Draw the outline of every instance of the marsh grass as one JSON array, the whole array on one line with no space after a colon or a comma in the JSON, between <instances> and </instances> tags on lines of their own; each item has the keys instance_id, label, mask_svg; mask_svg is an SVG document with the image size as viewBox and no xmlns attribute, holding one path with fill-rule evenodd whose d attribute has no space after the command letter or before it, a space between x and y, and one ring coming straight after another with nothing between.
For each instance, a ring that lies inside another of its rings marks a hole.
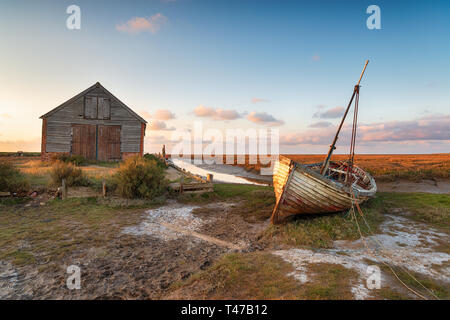
<instances>
[{"instance_id":1,"label":"marsh grass","mask_svg":"<svg viewBox=\"0 0 450 320\"><path fill-rule=\"evenodd\" d=\"M450 195L446 194L416 193L390 193L384 192L378 194L378 197L382 202L385 212L392 213L394 209L399 210L406 214L409 218L435 226L449 230L450 228Z\"/></svg>"},{"instance_id":2,"label":"marsh grass","mask_svg":"<svg viewBox=\"0 0 450 320\"><path fill-rule=\"evenodd\" d=\"M51 200L44 206L24 206L25 200L21 199L1 199L0 204L0 260L9 261L17 265L31 265L38 263L56 261L80 250L104 246L112 239L119 235L123 227L137 224L142 216L142 208L155 207L146 203L137 204L133 206L118 205L112 202L104 201L94 198L71 198L63 201L58 199Z\"/></svg>"},{"instance_id":3,"label":"marsh grass","mask_svg":"<svg viewBox=\"0 0 450 320\"><path fill-rule=\"evenodd\" d=\"M292 246L299 247L329 248L333 247L333 241L338 240L357 240L360 236L356 224L349 212L336 213L316 215L301 215L295 216L285 223L278 225L273 225L265 232L265 239L272 239L278 242ZM378 197L371 200L362 207L365 214L365 218L373 232L377 231L379 226L384 220L384 212L383 199ZM365 235L370 232L360 216L356 214L361 230Z\"/></svg>"},{"instance_id":4,"label":"marsh grass","mask_svg":"<svg viewBox=\"0 0 450 320\"><path fill-rule=\"evenodd\" d=\"M266 252L254 252L249 254L233 253L225 255L206 270L196 274L187 280L175 283L170 289L176 298L201 299L246 299L250 298L255 299L352 299L350 283L358 276L354 271L335 264L317 264L308 266L311 281L304 284L294 280L289 274L294 271L293 266L278 257Z\"/></svg>"}]
</instances>

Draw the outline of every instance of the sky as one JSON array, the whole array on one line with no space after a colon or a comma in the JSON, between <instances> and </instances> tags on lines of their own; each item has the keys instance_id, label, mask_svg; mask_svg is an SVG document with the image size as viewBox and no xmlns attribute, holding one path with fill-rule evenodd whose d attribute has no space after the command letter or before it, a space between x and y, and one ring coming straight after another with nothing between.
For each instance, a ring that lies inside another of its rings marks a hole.
<instances>
[{"instance_id":1,"label":"sky","mask_svg":"<svg viewBox=\"0 0 450 320\"><path fill-rule=\"evenodd\" d=\"M158 152L163 144L173 145L173 134L178 130L192 130L196 121L202 121L203 129L279 129L280 153L326 153L366 60L371 60L361 83L356 153L450 153L450 1L234 1L159 0L147 1L41 1L1 0L0 7L0 151L39 151L42 121L39 117L98 81L117 97L149 122L146 133L145 152ZM348 153L352 115L351 110L338 143L337 153ZM81 12L80 29L67 29L66 22L70 15L66 11L69 5L78 5ZM366 22L371 15L365 11L374 4L380 8L381 29L368 29Z\"/></svg>"}]
</instances>

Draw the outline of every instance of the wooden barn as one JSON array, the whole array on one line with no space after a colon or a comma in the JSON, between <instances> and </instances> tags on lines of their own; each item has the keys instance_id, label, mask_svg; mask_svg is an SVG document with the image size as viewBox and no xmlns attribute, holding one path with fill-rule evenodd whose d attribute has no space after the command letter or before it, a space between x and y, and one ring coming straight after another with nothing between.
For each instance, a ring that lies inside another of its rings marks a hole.
<instances>
[{"instance_id":1,"label":"wooden barn","mask_svg":"<svg viewBox=\"0 0 450 320\"><path fill-rule=\"evenodd\" d=\"M48 160L55 154L80 155L88 159L106 161L122 160L130 156L143 154L144 138L146 126L146 121L108 91L98 82L92 86L40 117L43 121L42 128L41 155L42 160Z\"/></svg>"}]
</instances>

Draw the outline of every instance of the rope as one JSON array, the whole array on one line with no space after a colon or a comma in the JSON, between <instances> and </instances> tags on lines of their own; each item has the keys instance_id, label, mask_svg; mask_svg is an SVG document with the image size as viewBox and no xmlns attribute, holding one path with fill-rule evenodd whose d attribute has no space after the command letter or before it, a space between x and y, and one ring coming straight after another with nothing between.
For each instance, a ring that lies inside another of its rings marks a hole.
<instances>
[{"instance_id":1,"label":"rope","mask_svg":"<svg viewBox=\"0 0 450 320\"><path fill-rule=\"evenodd\" d=\"M352 200L352 206L351 208L352 216L355 220L356 225L360 236L368 252L371 256L375 258L375 260L379 261L389 268L394 275L401 284L410 291L419 297L425 300L428 300L428 298L419 293L404 283L400 278L393 268L386 262L382 259L378 259L369 247L367 243L365 238L362 233L358 222L354 208L354 204L356 204L358 211L362 218L368 228L369 232L373 235L373 233L364 216L354 195L353 190L351 190ZM439 299L431 290L426 287L406 270L400 266L399 267L418 283L430 293L434 297L439 300ZM381 248L386 249L375 237L373 239L379 244ZM395 259L390 259L393 260Z\"/></svg>"},{"instance_id":2,"label":"rope","mask_svg":"<svg viewBox=\"0 0 450 320\"><path fill-rule=\"evenodd\" d=\"M433 291L428 288L424 285L417 279L405 268L404 269L401 265L397 265L401 270L407 274L416 282L433 296L435 299L440 300L434 293ZM358 203L355 198L355 203L359 213L368 229L370 234L374 234L370 227L370 226L365 218L363 213ZM386 249L380 241L375 237L373 239L382 249L386 250ZM396 260L394 259L390 258L392 259L390 260Z\"/></svg>"}]
</instances>

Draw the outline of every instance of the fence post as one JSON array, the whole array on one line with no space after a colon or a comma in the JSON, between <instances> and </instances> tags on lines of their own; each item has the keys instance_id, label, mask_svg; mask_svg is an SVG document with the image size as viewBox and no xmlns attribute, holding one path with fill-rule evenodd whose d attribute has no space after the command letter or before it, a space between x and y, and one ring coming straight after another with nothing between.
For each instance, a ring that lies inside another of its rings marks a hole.
<instances>
[{"instance_id":1,"label":"fence post","mask_svg":"<svg viewBox=\"0 0 450 320\"><path fill-rule=\"evenodd\" d=\"M211 182L212 184L213 180L213 174L209 173L207 175L207 182Z\"/></svg>"},{"instance_id":2,"label":"fence post","mask_svg":"<svg viewBox=\"0 0 450 320\"><path fill-rule=\"evenodd\" d=\"M184 181L184 177L183 174L180 178L180 194L184 193L183 192L183 185Z\"/></svg>"},{"instance_id":3,"label":"fence post","mask_svg":"<svg viewBox=\"0 0 450 320\"><path fill-rule=\"evenodd\" d=\"M102 181L102 195L104 199L106 196L106 183L104 179Z\"/></svg>"},{"instance_id":4,"label":"fence post","mask_svg":"<svg viewBox=\"0 0 450 320\"><path fill-rule=\"evenodd\" d=\"M62 179L62 187L61 196L62 200L65 200L67 197L67 189L66 180L64 179Z\"/></svg>"}]
</instances>

